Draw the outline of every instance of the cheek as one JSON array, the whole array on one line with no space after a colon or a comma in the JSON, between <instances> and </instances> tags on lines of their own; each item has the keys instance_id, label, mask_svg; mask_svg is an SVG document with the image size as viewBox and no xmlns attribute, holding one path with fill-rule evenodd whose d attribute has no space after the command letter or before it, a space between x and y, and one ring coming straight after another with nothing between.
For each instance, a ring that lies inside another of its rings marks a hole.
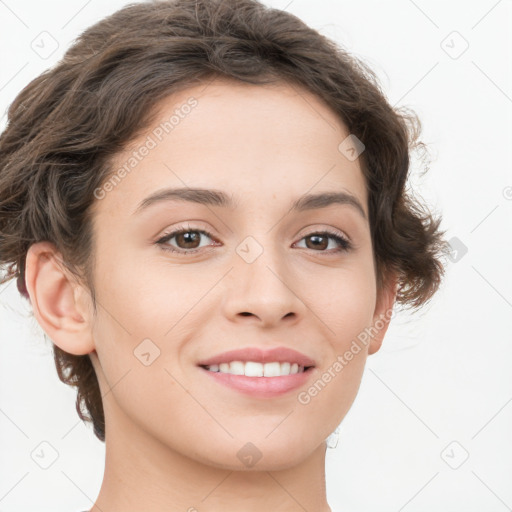
<instances>
[{"instance_id":1,"label":"cheek","mask_svg":"<svg viewBox=\"0 0 512 512\"><path fill-rule=\"evenodd\" d=\"M150 436L179 453L191 455L196 450L201 450L201 443L198 439L204 438L205 430L213 430L217 427L205 411L184 387L189 388L190 384L181 372L177 371L168 363L173 357L173 353L169 353L169 348L161 346L158 355L149 344L143 351L136 350L136 356L131 349L117 352L115 358L105 354L105 350L98 354L103 373L101 380L108 383L102 390L105 419L112 432L125 432L126 438Z\"/></svg>"},{"instance_id":2,"label":"cheek","mask_svg":"<svg viewBox=\"0 0 512 512\"><path fill-rule=\"evenodd\" d=\"M353 404L358 392L366 359L366 350L361 349L359 353L354 355L349 362L342 357L334 357L328 361L326 366L320 369L311 381L309 386L299 392L297 397L296 416L304 418L304 424L309 432L321 433L320 439L325 439L343 420Z\"/></svg>"},{"instance_id":3,"label":"cheek","mask_svg":"<svg viewBox=\"0 0 512 512\"><path fill-rule=\"evenodd\" d=\"M146 257L129 257L135 251L132 247L126 251L118 251L108 260L103 257L102 268L98 268L98 299L104 312L108 313L102 324L102 328L111 330L110 334L117 333L119 340L129 336L133 343L148 338L154 339L155 343L163 343L178 329L187 324L194 313L194 307L212 286L212 276L199 270L193 265L174 264L165 261L164 256L152 254Z\"/></svg>"},{"instance_id":4,"label":"cheek","mask_svg":"<svg viewBox=\"0 0 512 512\"><path fill-rule=\"evenodd\" d=\"M376 298L376 285L371 254L369 258L364 257L338 270L320 271L302 283L303 289L308 291L308 305L319 318L318 324L325 336L325 342L322 361L310 386L302 390L297 397L297 409L302 411L311 427L328 435L342 420L350 408L358 392L367 357L369 342L368 329L372 324Z\"/></svg>"},{"instance_id":5,"label":"cheek","mask_svg":"<svg viewBox=\"0 0 512 512\"><path fill-rule=\"evenodd\" d=\"M341 350L346 343L371 324L376 302L376 283L371 258L362 257L351 261L345 266L335 269L321 269L304 280L301 286L303 295L308 298L308 305L318 316L328 329L328 334L332 344Z\"/></svg>"}]
</instances>

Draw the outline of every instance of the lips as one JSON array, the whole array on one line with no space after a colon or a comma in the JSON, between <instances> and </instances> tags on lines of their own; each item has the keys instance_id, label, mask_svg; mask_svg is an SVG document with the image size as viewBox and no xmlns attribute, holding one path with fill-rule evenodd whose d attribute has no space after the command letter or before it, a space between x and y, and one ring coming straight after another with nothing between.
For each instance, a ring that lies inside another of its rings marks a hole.
<instances>
[{"instance_id":1,"label":"lips","mask_svg":"<svg viewBox=\"0 0 512 512\"><path fill-rule=\"evenodd\" d=\"M276 362L283 363L287 362L296 364L305 368L311 367L315 367L315 361L303 354L295 350L285 347L279 347L265 350L251 346L250 348L240 349L224 352L198 362L198 366L206 366L217 365L234 361L266 363Z\"/></svg>"},{"instance_id":2,"label":"lips","mask_svg":"<svg viewBox=\"0 0 512 512\"><path fill-rule=\"evenodd\" d=\"M296 350L285 347L279 347L271 349L263 349L255 347L224 352L203 360L198 363L202 373L210 382L217 383L238 393L258 399L271 399L279 397L284 397L303 386L314 376L316 364L314 360ZM281 366L281 375L276 375L277 371L271 371L269 375L261 375L262 371L254 372L248 372L255 375L235 374L240 372L220 371L222 367L228 365L230 371L233 364L237 367L245 366L245 373L249 365L254 368L264 366L263 374L267 373L268 367Z\"/></svg>"}]
</instances>

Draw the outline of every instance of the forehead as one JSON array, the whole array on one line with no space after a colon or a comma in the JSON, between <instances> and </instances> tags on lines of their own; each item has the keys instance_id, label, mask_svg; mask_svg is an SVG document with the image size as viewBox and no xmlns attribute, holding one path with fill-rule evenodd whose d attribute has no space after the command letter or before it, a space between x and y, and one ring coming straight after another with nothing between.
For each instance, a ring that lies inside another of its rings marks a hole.
<instances>
[{"instance_id":1,"label":"forehead","mask_svg":"<svg viewBox=\"0 0 512 512\"><path fill-rule=\"evenodd\" d=\"M124 168L123 176L107 195L100 208L114 207L134 210L142 197L165 187L195 187L223 189L240 205L249 197L271 197L288 201L310 192L345 190L358 197L366 210L366 188L358 159L348 159L340 149L340 145L350 134L338 115L320 98L299 86L282 82L263 85L246 84L224 79L217 79L212 82L182 90L165 98L154 106L151 125L121 153L117 154L112 162L113 172Z\"/></svg>"}]
</instances>

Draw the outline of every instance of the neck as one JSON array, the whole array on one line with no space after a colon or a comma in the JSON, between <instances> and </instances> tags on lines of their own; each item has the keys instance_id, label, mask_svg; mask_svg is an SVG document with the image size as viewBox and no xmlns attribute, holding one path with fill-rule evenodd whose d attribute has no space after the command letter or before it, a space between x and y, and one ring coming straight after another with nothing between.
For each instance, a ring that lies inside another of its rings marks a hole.
<instances>
[{"instance_id":1,"label":"neck","mask_svg":"<svg viewBox=\"0 0 512 512\"><path fill-rule=\"evenodd\" d=\"M165 512L176 512L231 511L258 512L269 510L276 512L296 512L300 511L331 512L326 500L325 477L325 444L321 445L299 464L293 467L272 471L260 471L256 469L235 471L201 463L172 449L139 428L125 417L122 422L118 416L107 417L105 472L100 492L91 512Z\"/></svg>"}]
</instances>

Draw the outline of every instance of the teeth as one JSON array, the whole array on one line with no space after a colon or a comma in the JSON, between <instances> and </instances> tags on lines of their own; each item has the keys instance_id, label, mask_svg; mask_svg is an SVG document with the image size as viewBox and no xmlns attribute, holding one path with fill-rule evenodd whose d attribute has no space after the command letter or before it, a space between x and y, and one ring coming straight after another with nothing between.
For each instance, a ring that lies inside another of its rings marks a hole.
<instances>
[{"instance_id":1,"label":"teeth","mask_svg":"<svg viewBox=\"0 0 512 512\"><path fill-rule=\"evenodd\" d=\"M227 365L228 367L228 372L235 375L244 375L245 373L244 365L242 362L238 361L233 361Z\"/></svg>"},{"instance_id":2,"label":"teeth","mask_svg":"<svg viewBox=\"0 0 512 512\"><path fill-rule=\"evenodd\" d=\"M277 362L260 363L251 361L247 362L237 361L233 361L229 363L222 363L218 365L213 365L205 367L210 371L238 375L243 375L251 377L275 377L304 372L304 367L300 366L296 363L285 362L281 363Z\"/></svg>"},{"instance_id":3,"label":"teeth","mask_svg":"<svg viewBox=\"0 0 512 512\"><path fill-rule=\"evenodd\" d=\"M281 372L280 363L276 362L273 362L269 363L265 363L263 366L263 375L266 377L273 377L280 376Z\"/></svg>"}]
</instances>

